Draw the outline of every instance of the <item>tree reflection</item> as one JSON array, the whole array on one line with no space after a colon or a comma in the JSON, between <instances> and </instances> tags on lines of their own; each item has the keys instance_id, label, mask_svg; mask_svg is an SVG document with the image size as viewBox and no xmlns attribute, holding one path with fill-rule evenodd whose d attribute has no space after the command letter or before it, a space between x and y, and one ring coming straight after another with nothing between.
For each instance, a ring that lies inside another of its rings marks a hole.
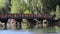
<instances>
[{"instance_id":1,"label":"tree reflection","mask_svg":"<svg viewBox=\"0 0 60 34\"><path fill-rule=\"evenodd\" d=\"M5 29L7 27L7 30L16 30L17 29L18 30L18 29L26 30L29 29L30 31L40 31L40 32L60 32L60 27L59 27L60 26L59 23L60 21L57 22L56 20L55 23L52 22L52 19L51 22L50 22L50 20L47 20L47 19L41 19L39 20L39 19L8 19L8 20L2 19L0 20L0 29ZM52 23L50 27L50 23ZM55 25L54 24L55 24ZM54 25L54 26L53 25Z\"/></svg>"}]
</instances>

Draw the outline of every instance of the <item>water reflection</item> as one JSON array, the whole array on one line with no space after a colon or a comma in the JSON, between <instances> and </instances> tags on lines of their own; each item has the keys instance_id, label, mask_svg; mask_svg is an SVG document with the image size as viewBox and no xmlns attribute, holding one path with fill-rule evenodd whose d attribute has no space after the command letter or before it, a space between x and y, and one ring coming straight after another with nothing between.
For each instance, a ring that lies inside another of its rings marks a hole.
<instances>
[{"instance_id":1,"label":"water reflection","mask_svg":"<svg viewBox=\"0 0 60 34\"><path fill-rule=\"evenodd\" d=\"M13 30L0 30L0 33L3 34L50 34L55 33L56 34L60 32L58 28L57 30L57 27L47 27L49 28L45 28L35 29L21 29L17 30L19 29Z\"/></svg>"},{"instance_id":2,"label":"water reflection","mask_svg":"<svg viewBox=\"0 0 60 34\"><path fill-rule=\"evenodd\" d=\"M36 19L33 20L37 21L35 23L32 19L31 23L29 19L29 22L27 19L23 19L22 22L17 22L17 20L13 19L8 19L7 21L7 25L4 23L0 21L0 30L1 34L45 34L56 33L60 32L60 27L56 25L54 26L49 27L51 26L48 27L49 23L47 20L44 20L40 21ZM7 28L5 31L5 24ZM33 26L32 28L30 27ZM33 22L32 23L32 21L33 21Z\"/></svg>"},{"instance_id":3,"label":"water reflection","mask_svg":"<svg viewBox=\"0 0 60 34\"><path fill-rule=\"evenodd\" d=\"M3 25L6 23L2 23L0 20L0 29L2 29L6 26Z\"/></svg>"},{"instance_id":4,"label":"water reflection","mask_svg":"<svg viewBox=\"0 0 60 34\"><path fill-rule=\"evenodd\" d=\"M16 29L16 23L17 23L15 19L8 19L7 24L7 29Z\"/></svg>"},{"instance_id":5,"label":"water reflection","mask_svg":"<svg viewBox=\"0 0 60 34\"><path fill-rule=\"evenodd\" d=\"M0 34L30 34L32 33L27 30L25 31L20 30L2 30L1 29Z\"/></svg>"},{"instance_id":6,"label":"water reflection","mask_svg":"<svg viewBox=\"0 0 60 34\"><path fill-rule=\"evenodd\" d=\"M40 29L27 29L25 30L0 30L0 34L59 34L56 32L44 32Z\"/></svg>"}]
</instances>

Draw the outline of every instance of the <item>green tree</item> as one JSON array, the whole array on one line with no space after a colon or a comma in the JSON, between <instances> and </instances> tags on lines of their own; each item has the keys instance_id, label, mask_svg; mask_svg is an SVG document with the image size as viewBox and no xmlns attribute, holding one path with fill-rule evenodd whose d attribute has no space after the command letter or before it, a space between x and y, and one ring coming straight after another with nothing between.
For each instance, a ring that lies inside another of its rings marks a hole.
<instances>
[{"instance_id":1,"label":"green tree","mask_svg":"<svg viewBox=\"0 0 60 34\"><path fill-rule=\"evenodd\" d=\"M52 9L54 13L56 10L57 0L41 0L43 8L42 9L43 13L48 14L51 12L52 12Z\"/></svg>"},{"instance_id":2,"label":"green tree","mask_svg":"<svg viewBox=\"0 0 60 34\"><path fill-rule=\"evenodd\" d=\"M23 13L24 9L25 11L25 2L22 0L12 0L11 3L12 5L10 14L11 13L21 13L19 14Z\"/></svg>"},{"instance_id":3,"label":"green tree","mask_svg":"<svg viewBox=\"0 0 60 34\"><path fill-rule=\"evenodd\" d=\"M9 13L10 9L10 1L12 0L0 0L0 10L1 8L0 13Z\"/></svg>"},{"instance_id":4,"label":"green tree","mask_svg":"<svg viewBox=\"0 0 60 34\"><path fill-rule=\"evenodd\" d=\"M37 13L41 13L41 1L39 0L30 0L28 1L29 3L29 7L32 12L36 14Z\"/></svg>"}]
</instances>

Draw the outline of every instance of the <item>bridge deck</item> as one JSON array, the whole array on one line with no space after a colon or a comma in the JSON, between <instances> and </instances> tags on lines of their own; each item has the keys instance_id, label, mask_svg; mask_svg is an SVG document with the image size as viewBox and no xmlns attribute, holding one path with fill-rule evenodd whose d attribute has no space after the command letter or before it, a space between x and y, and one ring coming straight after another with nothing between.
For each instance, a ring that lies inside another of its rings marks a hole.
<instances>
[{"instance_id":1,"label":"bridge deck","mask_svg":"<svg viewBox=\"0 0 60 34\"><path fill-rule=\"evenodd\" d=\"M36 18L47 19L52 19L53 17L53 16L46 14L0 14L0 18L9 18L7 19L12 18L24 18L29 19Z\"/></svg>"}]
</instances>

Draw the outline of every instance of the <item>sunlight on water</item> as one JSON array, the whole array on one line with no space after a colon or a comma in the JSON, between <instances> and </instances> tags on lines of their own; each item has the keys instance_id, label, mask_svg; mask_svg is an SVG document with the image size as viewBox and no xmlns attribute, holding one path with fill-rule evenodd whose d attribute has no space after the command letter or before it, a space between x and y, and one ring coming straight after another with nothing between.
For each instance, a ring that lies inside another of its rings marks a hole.
<instances>
[{"instance_id":1,"label":"sunlight on water","mask_svg":"<svg viewBox=\"0 0 60 34\"><path fill-rule=\"evenodd\" d=\"M26 31L16 30L2 30L1 29L0 34L33 34L27 30Z\"/></svg>"},{"instance_id":2,"label":"sunlight on water","mask_svg":"<svg viewBox=\"0 0 60 34\"><path fill-rule=\"evenodd\" d=\"M0 30L0 34L60 34L60 33L55 31L57 29L51 28L49 28L45 30L46 29L42 28L40 29L29 29L21 30L23 29L17 30Z\"/></svg>"},{"instance_id":3,"label":"sunlight on water","mask_svg":"<svg viewBox=\"0 0 60 34\"><path fill-rule=\"evenodd\" d=\"M60 33L47 33L35 32L31 32L27 30L25 31L21 31L9 30L2 30L1 32L0 30L0 34L60 34Z\"/></svg>"}]
</instances>

